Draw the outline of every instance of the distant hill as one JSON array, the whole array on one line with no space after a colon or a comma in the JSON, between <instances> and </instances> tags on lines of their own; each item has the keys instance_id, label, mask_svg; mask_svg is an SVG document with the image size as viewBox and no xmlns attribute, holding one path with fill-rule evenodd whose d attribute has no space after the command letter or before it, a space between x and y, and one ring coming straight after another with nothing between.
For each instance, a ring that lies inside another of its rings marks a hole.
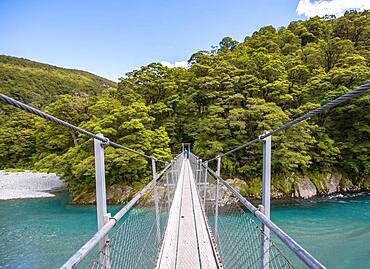
<instances>
[{"instance_id":1,"label":"distant hill","mask_svg":"<svg viewBox=\"0 0 370 269\"><path fill-rule=\"evenodd\" d=\"M88 72L79 70L69 69L54 66L25 59L10 56L0 55L0 92L10 96L26 103L41 107L53 101L59 96L63 94L81 95L85 94L90 95L95 95L101 92L104 88L115 87L116 83Z\"/></svg>"}]
</instances>

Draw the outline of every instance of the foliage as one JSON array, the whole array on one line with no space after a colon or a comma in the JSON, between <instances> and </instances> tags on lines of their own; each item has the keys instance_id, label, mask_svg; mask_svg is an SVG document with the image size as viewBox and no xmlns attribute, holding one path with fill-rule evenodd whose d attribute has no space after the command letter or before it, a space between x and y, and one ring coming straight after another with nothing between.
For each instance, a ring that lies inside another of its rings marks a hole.
<instances>
[{"instance_id":1,"label":"foliage","mask_svg":"<svg viewBox=\"0 0 370 269\"><path fill-rule=\"evenodd\" d=\"M169 68L155 62L131 72L121 79L116 88L107 88L113 86L111 82L81 71L62 69L12 57L0 56L0 90L18 99L39 107L52 114L95 133L101 133L114 141L159 158L169 159L170 151L177 153L182 142L190 142L195 153L203 159L208 159L257 137L265 131L271 130L335 98L368 81L370 77L370 11L358 12L352 11L337 19L329 16L324 18L315 17L305 21L296 21L278 29L267 25L240 43L229 37L223 38L218 48L194 53L189 60L189 68ZM273 171L278 189L291 193L291 186L286 186L284 179L294 172L305 175L341 171L355 183L364 181L370 175L369 143L370 101L368 94L345 103L341 106L273 136ZM34 167L40 169L48 168L64 175L75 198L83 196L94 189L93 150L92 141L81 135L19 111L14 114L14 109L2 105L0 124L0 147L8 149L0 153L1 167ZM123 150L109 147L105 151L107 180L109 185L129 184L136 189L148 180L150 169L146 160ZM244 193L258 192L260 185L256 180L261 174L261 145L249 147L223 158L223 173L227 176L237 176L247 181ZM11 114L10 120L4 119Z\"/></svg>"},{"instance_id":2,"label":"foliage","mask_svg":"<svg viewBox=\"0 0 370 269\"><path fill-rule=\"evenodd\" d=\"M172 151L178 151L182 142L192 142L194 151L203 159L208 159L259 136L265 130L271 130L294 118L335 98L368 81L370 77L370 53L369 49L370 23L370 11L358 12L352 11L337 19L330 16L323 18L315 17L305 21L294 21L289 26L276 29L271 26L264 27L240 43L229 37L222 39L217 50L195 52L191 57L189 69L177 68L169 68L154 63L127 74L118 85L118 90L131 89L144 99L157 123L165 127L171 138ZM369 176L369 96L365 95L342 106L289 129L273 137L273 172L281 178L294 172L306 174L310 171L340 171L347 174L354 181ZM259 176L261 169L261 149L255 146L235 153L223 159L223 172L228 176L238 176L247 180Z\"/></svg>"}]
</instances>

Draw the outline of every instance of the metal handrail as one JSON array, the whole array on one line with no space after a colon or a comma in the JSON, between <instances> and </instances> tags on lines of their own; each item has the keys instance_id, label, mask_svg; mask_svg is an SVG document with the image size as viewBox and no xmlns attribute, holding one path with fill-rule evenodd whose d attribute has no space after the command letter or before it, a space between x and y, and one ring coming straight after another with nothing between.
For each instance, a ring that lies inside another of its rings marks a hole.
<instances>
[{"instance_id":1,"label":"metal handrail","mask_svg":"<svg viewBox=\"0 0 370 269\"><path fill-rule=\"evenodd\" d=\"M175 158L155 177L140 191L120 210L112 217L109 220L99 231L95 233L93 237L82 246L66 263L61 266L61 269L71 269L76 267L93 249L112 229L120 220L136 203L151 187L153 187L162 176L175 162L176 158Z\"/></svg>"},{"instance_id":2,"label":"metal handrail","mask_svg":"<svg viewBox=\"0 0 370 269\"><path fill-rule=\"evenodd\" d=\"M232 187L220 176L215 172L208 167L206 167L202 162L202 166L207 169L209 173L221 182L228 190L232 192L245 207L250 211L279 238L285 245L291 249L293 253L311 269L325 269L327 268L323 265L315 258L309 253L293 239L279 227L273 222L269 219L257 208L237 191Z\"/></svg>"}]
</instances>

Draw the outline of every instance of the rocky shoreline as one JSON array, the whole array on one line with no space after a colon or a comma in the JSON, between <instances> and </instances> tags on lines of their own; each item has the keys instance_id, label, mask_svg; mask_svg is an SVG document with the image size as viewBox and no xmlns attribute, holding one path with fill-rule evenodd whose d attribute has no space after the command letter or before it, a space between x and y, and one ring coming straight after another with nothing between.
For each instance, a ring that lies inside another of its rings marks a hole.
<instances>
[{"instance_id":1,"label":"rocky shoreline","mask_svg":"<svg viewBox=\"0 0 370 269\"><path fill-rule=\"evenodd\" d=\"M0 171L0 200L20 199L31 198L52 197L54 196L53 192L64 190L66 188L66 184L61 180L59 176L54 173L48 173L26 171L20 172L14 172Z\"/></svg>"},{"instance_id":2,"label":"rocky shoreline","mask_svg":"<svg viewBox=\"0 0 370 269\"><path fill-rule=\"evenodd\" d=\"M320 196L328 196L334 194L358 193L364 191L370 191L370 179L364 179L359 181L356 185L340 173L328 173L307 175L303 176L298 174L293 173L288 177L284 177L283 179L273 178L271 192L271 197L275 199L281 199L294 198L307 199ZM248 181L244 181L237 178L232 179L228 179L227 182L245 196L253 198L260 198L262 188L260 179L253 179Z\"/></svg>"},{"instance_id":3,"label":"rocky shoreline","mask_svg":"<svg viewBox=\"0 0 370 269\"><path fill-rule=\"evenodd\" d=\"M274 178L271 190L271 195L272 199L307 199L322 196L327 196L335 194L343 194L356 193L364 191L370 191L370 184L367 179L362 185L355 185L348 179L338 173L330 173L313 176L303 176L293 173L291 176L281 179ZM14 172L0 171L0 200L18 199L48 197L54 196L53 192L60 191L66 189L66 185L56 173L48 173L25 171L21 172ZM237 178L225 180L234 188L244 196L250 199L257 199L261 198L261 183L260 179L254 179L246 181ZM118 184L107 187L107 199L109 204L119 204L127 202L133 196L134 192L132 186L126 186L121 184ZM91 192L82 192L71 201L73 204L95 204L95 193ZM233 198L231 193L225 191L220 197L228 204ZM211 181L208 191L212 195L213 185Z\"/></svg>"}]
</instances>

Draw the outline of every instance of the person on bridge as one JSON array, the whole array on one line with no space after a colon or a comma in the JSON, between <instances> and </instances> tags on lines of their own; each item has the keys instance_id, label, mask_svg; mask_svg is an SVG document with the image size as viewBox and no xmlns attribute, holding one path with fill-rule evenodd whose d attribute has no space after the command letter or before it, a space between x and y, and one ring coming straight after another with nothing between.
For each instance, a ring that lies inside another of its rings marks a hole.
<instances>
[{"instance_id":1,"label":"person on bridge","mask_svg":"<svg viewBox=\"0 0 370 269\"><path fill-rule=\"evenodd\" d=\"M184 152L184 158L187 159L188 159L188 151L185 147Z\"/></svg>"}]
</instances>

